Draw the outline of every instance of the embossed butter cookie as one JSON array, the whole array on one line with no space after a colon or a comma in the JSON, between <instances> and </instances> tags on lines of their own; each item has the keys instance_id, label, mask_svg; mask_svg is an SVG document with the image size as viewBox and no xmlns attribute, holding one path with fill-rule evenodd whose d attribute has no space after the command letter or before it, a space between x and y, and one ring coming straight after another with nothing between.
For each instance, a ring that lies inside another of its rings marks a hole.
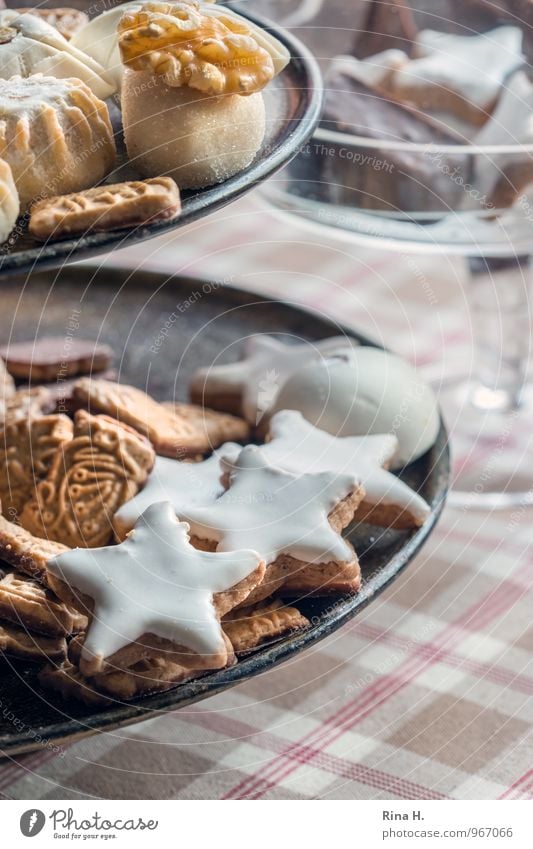
<instances>
[{"instance_id":1,"label":"embossed butter cookie","mask_svg":"<svg viewBox=\"0 0 533 849\"><path fill-rule=\"evenodd\" d=\"M6 400L3 411L2 425L7 425L25 419L32 420L36 417L53 413L56 407L56 398L54 394L48 387L42 386L29 387L19 389Z\"/></svg>"},{"instance_id":2,"label":"embossed butter cookie","mask_svg":"<svg viewBox=\"0 0 533 849\"><path fill-rule=\"evenodd\" d=\"M176 218L182 210L179 189L172 178L162 176L143 181L133 181L90 188L80 192L43 199L32 205L28 231L38 240L60 239L73 234L83 234L93 231L107 231L128 227L136 227Z\"/></svg>"},{"instance_id":3,"label":"embossed butter cookie","mask_svg":"<svg viewBox=\"0 0 533 849\"><path fill-rule=\"evenodd\" d=\"M106 416L92 416L84 411L78 411L75 417L73 440L58 448L47 477L37 485L34 498L25 505L20 518L21 524L35 536L55 540L69 546L93 547L105 544L113 537L112 518L119 507L137 493L146 480L155 460L154 452L148 441L135 431Z\"/></svg>"},{"instance_id":4,"label":"embossed butter cookie","mask_svg":"<svg viewBox=\"0 0 533 849\"><path fill-rule=\"evenodd\" d=\"M141 390L134 387L101 380L81 378L74 387L73 398L94 413L105 413L136 429L150 440L159 455L182 459L211 451L228 440L245 440L249 434L249 429L245 422L233 416L225 415L186 404L159 403Z\"/></svg>"},{"instance_id":5,"label":"embossed butter cookie","mask_svg":"<svg viewBox=\"0 0 533 849\"><path fill-rule=\"evenodd\" d=\"M222 621L224 630L231 642L235 652L241 653L249 652L281 637L309 626L309 621L300 612L297 608L285 604L281 599L268 599L253 605L232 610Z\"/></svg>"},{"instance_id":6,"label":"embossed butter cookie","mask_svg":"<svg viewBox=\"0 0 533 849\"><path fill-rule=\"evenodd\" d=\"M41 670L38 677L41 685L47 689L57 692L66 700L74 698L90 706L105 706L140 696L167 690L194 677L194 671L188 670L176 663L160 658L142 659L127 669L107 672L88 677L81 673L77 664L72 662L70 658L75 641L71 641L69 648L69 659L60 663L48 664Z\"/></svg>"},{"instance_id":7,"label":"embossed butter cookie","mask_svg":"<svg viewBox=\"0 0 533 849\"><path fill-rule=\"evenodd\" d=\"M73 425L70 419L63 415L52 415L48 416L21 419L6 425L0 432L0 501L3 515L12 520L16 520L26 503L31 499L37 483L47 475L57 450L61 445L72 439Z\"/></svg>"}]
</instances>

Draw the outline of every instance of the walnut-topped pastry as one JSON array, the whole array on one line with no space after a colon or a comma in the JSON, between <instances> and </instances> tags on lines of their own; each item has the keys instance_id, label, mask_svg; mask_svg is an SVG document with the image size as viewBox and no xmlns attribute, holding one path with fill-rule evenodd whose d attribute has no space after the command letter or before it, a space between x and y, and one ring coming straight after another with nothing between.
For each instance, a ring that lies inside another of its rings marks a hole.
<instances>
[{"instance_id":1,"label":"walnut-topped pastry","mask_svg":"<svg viewBox=\"0 0 533 849\"><path fill-rule=\"evenodd\" d=\"M269 50L256 39L249 25L242 19L221 14L219 18L204 12L198 3L185 2L169 3L151 2L125 13L118 24L118 41L123 64L136 71L148 70L164 77L166 84L172 87L187 86L208 95L236 94L247 95L261 90L271 81L276 73L273 58Z\"/></svg>"},{"instance_id":2,"label":"walnut-topped pastry","mask_svg":"<svg viewBox=\"0 0 533 849\"><path fill-rule=\"evenodd\" d=\"M115 5L107 11L92 18L90 22L75 33L72 39L72 44L103 66L119 88L124 69L119 48L118 26L124 16L138 15L141 9L145 13L149 10L151 17L148 53L156 48L153 39L165 28L157 24L158 30L152 28L154 14L165 14L174 30L165 47L165 51L179 52L183 47L185 32L193 38L193 28L197 29L193 48L201 47L213 31L226 36L226 51L235 49L227 42L243 35L253 40L257 56L266 59L262 50L269 54L274 70L274 75L280 73L290 60L289 52L281 42L265 30L228 8L216 5L212 0L180 0L176 2L151 2L143 4L141 0ZM233 64L234 77L243 76L250 68L249 62L242 59L237 66ZM213 56L207 56L209 63L220 65L221 57L214 63ZM193 57L182 57L188 64ZM231 70L226 59L226 71ZM144 70L152 60L148 58ZM179 17L182 27L177 23ZM248 43L247 50L253 46ZM131 42L128 50L132 49ZM178 34L174 31L179 28Z\"/></svg>"},{"instance_id":3,"label":"walnut-topped pastry","mask_svg":"<svg viewBox=\"0 0 533 849\"><path fill-rule=\"evenodd\" d=\"M227 8L191 0L174 2L129 3L98 16L76 34L71 42L101 63L122 89L122 113L126 145L132 166L143 177L170 176L182 188L197 188L221 182L246 168L259 150L265 134L265 108L261 92L288 63L290 56L284 45L260 27Z\"/></svg>"},{"instance_id":4,"label":"walnut-topped pastry","mask_svg":"<svg viewBox=\"0 0 533 849\"><path fill-rule=\"evenodd\" d=\"M36 74L26 78L14 76L9 80L0 79L0 154L10 165L19 195L21 210L25 211L32 202L38 198L85 189L100 181L114 165L116 153L112 129L106 104L97 98L85 83L77 79L62 79Z\"/></svg>"}]
</instances>

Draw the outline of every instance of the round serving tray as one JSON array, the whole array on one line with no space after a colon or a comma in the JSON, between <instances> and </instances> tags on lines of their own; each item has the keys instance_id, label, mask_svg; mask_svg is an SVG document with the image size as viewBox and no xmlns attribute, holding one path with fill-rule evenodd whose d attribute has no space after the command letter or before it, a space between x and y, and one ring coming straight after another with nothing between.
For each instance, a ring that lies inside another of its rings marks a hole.
<instances>
[{"instance_id":1,"label":"round serving tray","mask_svg":"<svg viewBox=\"0 0 533 849\"><path fill-rule=\"evenodd\" d=\"M322 82L317 63L306 47L286 31L276 27L240 7L238 13L260 24L279 39L291 52L291 61L263 92L266 109L266 134L261 148L251 165L243 171L220 184L201 190L182 192L182 213L176 220L98 233L92 233L42 244L31 238L27 232L27 222L20 219L9 240L0 247L0 276L37 269L56 267L70 261L78 261L107 251L120 249L130 243L139 242L185 226L209 214L235 200L272 175L293 158L311 135L319 120L322 101ZM139 178L128 165L121 130L117 129L116 136L119 164L105 182L113 182Z\"/></svg>"},{"instance_id":2,"label":"round serving tray","mask_svg":"<svg viewBox=\"0 0 533 849\"><path fill-rule=\"evenodd\" d=\"M252 333L274 333L287 340L315 340L344 332L366 346L372 342L314 312L217 283L151 273L80 266L32 275L31 279L12 278L3 282L0 339L5 342L31 339L46 335L66 335L74 333L110 344L115 351L118 380L142 386L159 399L187 398L187 385L193 370L199 365L238 359L242 339ZM431 514L422 528L411 533L386 530L358 524L348 534L360 558L364 580L362 590L355 596L299 599L297 605L313 624L309 629L273 643L240 660L237 665L162 693L96 711L75 701L67 702L40 687L37 681L37 666L3 659L0 681L0 751L11 754L78 738L152 717L156 712L174 709L201 700L273 667L333 632L367 605L408 565L430 534L443 507L448 485L449 465L447 434L442 426L435 445L427 454L401 472L401 477L423 495L431 505Z\"/></svg>"}]
</instances>

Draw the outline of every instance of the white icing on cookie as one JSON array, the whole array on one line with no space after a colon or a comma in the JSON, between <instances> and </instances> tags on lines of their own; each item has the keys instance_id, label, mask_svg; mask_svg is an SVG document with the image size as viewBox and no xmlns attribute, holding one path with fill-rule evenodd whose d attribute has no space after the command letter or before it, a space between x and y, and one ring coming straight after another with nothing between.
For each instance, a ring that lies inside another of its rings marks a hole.
<instances>
[{"instance_id":1,"label":"white icing on cookie","mask_svg":"<svg viewBox=\"0 0 533 849\"><path fill-rule=\"evenodd\" d=\"M148 632L202 655L216 654L224 645L223 636L213 603L213 594L229 590L260 566L260 556L253 550L234 551L230 554L200 552L190 545L187 524L177 522L170 503L158 503L149 507L139 519L134 529L124 542L118 545L94 549L74 549L49 559L47 566L48 570L72 587L94 600L94 614L82 650L82 660L105 659Z\"/></svg>"},{"instance_id":2,"label":"white icing on cookie","mask_svg":"<svg viewBox=\"0 0 533 849\"><path fill-rule=\"evenodd\" d=\"M515 150L511 152L498 152L478 153L475 158L475 185L481 197L490 196L498 181L504 177L508 168L512 165L515 178L511 180L519 192L529 181L533 182L533 160L531 151L520 152L520 146L533 145L533 84L524 71L518 71L503 90L499 101L491 117L474 138L472 143L476 146L511 146ZM521 168L520 180L524 182L517 186L516 173L519 165Z\"/></svg>"},{"instance_id":3,"label":"white icing on cookie","mask_svg":"<svg viewBox=\"0 0 533 849\"><path fill-rule=\"evenodd\" d=\"M263 454L271 464L296 474L331 472L339 475L352 474L360 480L365 490L365 502L374 505L394 504L414 515L422 523L431 510L425 500L399 479L384 468L392 462L398 448L398 441L394 435L375 435L338 438L318 429L305 420L301 413L291 410L285 410L274 414L270 424L270 441L262 447Z\"/></svg>"},{"instance_id":4,"label":"white icing on cookie","mask_svg":"<svg viewBox=\"0 0 533 849\"><path fill-rule=\"evenodd\" d=\"M231 469L229 489L210 507L185 509L178 515L190 524L192 533L203 539L217 540L217 551L230 551L253 545L268 566L281 554L286 554L305 562L352 562L353 550L329 524L328 516L337 504L358 488L359 480L353 473L335 474L328 471L318 474L299 473L295 475L269 465L263 453L263 447L246 446Z\"/></svg>"},{"instance_id":5,"label":"white icing on cookie","mask_svg":"<svg viewBox=\"0 0 533 849\"><path fill-rule=\"evenodd\" d=\"M280 388L286 380L297 368L333 355L337 352L348 349L357 344L355 340L342 336L334 337L320 341L289 345L267 335L249 336L245 343L243 359L236 363L199 369L193 376L192 389L197 393L240 393L242 398L242 414L250 424L256 425L272 405Z\"/></svg>"},{"instance_id":6,"label":"white icing on cookie","mask_svg":"<svg viewBox=\"0 0 533 849\"><path fill-rule=\"evenodd\" d=\"M420 380L415 369L399 357L381 349L362 346L295 371L281 389L270 413L286 409L299 410L309 422L335 436L357 436L392 433L397 437L399 445L393 464L400 467L417 459L434 444L440 425L437 401L433 391Z\"/></svg>"},{"instance_id":7,"label":"white icing on cookie","mask_svg":"<svg viewBox=\"0 0 533 849\"><path fill-rule=\"evenodd\" d=\"M497 98L506 77L525 62L522 52L522 32L519 27L501 26L483 34L472 36L449 34L431 30L423 30L418 35L414 47L415 58L394 73L393 78L394 90L399 93L414 88L424 88L431 84L456 92L466 100L483 110L489 110Z\"/></svg>"},{"instance_id":8,"label":"white icing on cookie","mask_svg":"<svg viewBox=\"0 0 533 849\"><path fill-rule=\"evenodd\" d=\"M221 473L220 456L231 457L236 460L243 447L235 443L226 443L206 460L196 463L186 462L160 456L157 457L152 471L144 488L133 498L122 506L115 515L113 521L119 539L123 539L127 532L132 529L140 515L152 504L163 501L170 502L176 514L189 506L205 506L216 500L225 491L221 481Z\"/></svg>"}]
</instances>

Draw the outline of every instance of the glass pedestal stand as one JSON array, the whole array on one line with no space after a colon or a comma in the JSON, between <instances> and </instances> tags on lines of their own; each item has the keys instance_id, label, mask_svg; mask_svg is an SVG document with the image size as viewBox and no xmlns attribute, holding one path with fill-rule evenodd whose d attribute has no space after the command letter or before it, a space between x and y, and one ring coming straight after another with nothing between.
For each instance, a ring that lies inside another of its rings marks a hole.
<instances>
[{"instance_id":1,"label":"glass pedestal stand","mask_svg":"<svg viewBox=\"0 0 533 849\"><path fill-rule=\"evenodd\" d=\"M528 364L531 348L530 282L531 273L529 256L511 258L489 258L473 257L468 260L470 275L467 294L469 302L474 354L471 369L439 386L439 398L453 444L454 467L451 503L458 506L471 507L508 508L533 503L533 411L531 407L531 392L528 386Z\"/></svg>"}]
</instances>

